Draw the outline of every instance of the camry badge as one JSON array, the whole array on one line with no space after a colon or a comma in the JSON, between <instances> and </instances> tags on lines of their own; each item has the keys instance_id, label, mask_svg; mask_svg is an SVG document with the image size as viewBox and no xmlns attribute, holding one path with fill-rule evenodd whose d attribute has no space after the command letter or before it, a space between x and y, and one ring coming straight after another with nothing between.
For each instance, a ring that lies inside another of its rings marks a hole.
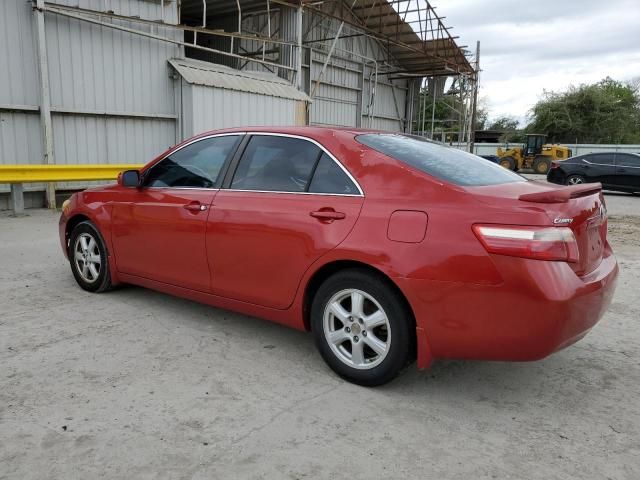
<instances>
[{"instance_id":1,"label":"camry badge","mask_svg":"<svg viewBox=\"0 0 640 480\"><path fill-rule=\"evenodd\" d=\"M557 218L553 220L554 225L555 224L569 224L573 222L573 219L571 218Z\"/></svg>"}]
</instances>

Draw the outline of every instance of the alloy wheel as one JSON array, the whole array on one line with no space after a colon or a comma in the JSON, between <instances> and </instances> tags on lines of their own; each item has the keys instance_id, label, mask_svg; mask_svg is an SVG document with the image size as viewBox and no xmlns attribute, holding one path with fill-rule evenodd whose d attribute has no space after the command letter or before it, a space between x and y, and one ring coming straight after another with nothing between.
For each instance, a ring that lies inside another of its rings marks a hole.
<instances>
[{"instance_id":1,"label":"alloy wheel","mask_svg":"<svg viewBox=\"0 0 640 480\"><path fill-rule=\"evenodd\" d=\"M352 368L364 370L373 368L380 364L388 354L391 344L391 332L389 320L381 305L370 295L363 291L356 289L346 289L338 292L331 297L324 310L323 323L323 328L326 341L334 355L341 361Z\"/></svg>"},{"instance_id":2,"label":"alloy wheel","mask_svg":"<svg viewBox=\"0 0 640 480\"><path fill-rule=\"evenodd\" d=\"M82 233L77 238L74 245L74 261L78 273L85 282L89 283L93 283L99 278L101 267L101 256L98 244L94 237L88 233Z\"/></svg>"},{"instance_id":3,"label":"alloy wheel","mask_svg":"<svg viewBox=\"0 0 640 480\"><path fill-rule=\"evenodd\" d=\"M584 181L581 177L577 176L573 176L575 177L570 177L568 180L568 184L570 185L574 185L583 184L584 182Z\"/></svg>"}]
</instances>

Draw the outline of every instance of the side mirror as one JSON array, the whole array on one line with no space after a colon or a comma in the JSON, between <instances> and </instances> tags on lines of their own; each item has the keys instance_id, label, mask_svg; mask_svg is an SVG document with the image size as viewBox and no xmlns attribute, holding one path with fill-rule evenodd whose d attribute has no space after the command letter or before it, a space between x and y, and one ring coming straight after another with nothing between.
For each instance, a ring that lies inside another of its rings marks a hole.
<instances>
[{"instance_id":1,"label":"side mirror","mask_svg":"<svg viewBox=\"0 0 640 480\"><path fill-rule=\"evenodd\" d=\"M138 170L128 170L121 172L118 176L118 182L121 186L128 187L138 187L140 182L140 175Z\"/></svg>"}]
</instances>

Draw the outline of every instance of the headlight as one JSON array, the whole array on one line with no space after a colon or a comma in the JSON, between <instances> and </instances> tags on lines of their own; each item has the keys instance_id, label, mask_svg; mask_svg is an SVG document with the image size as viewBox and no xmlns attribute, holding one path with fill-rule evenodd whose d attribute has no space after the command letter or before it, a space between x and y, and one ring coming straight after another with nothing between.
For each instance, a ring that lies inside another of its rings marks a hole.
<instances>
[{"instance_id":1,"label":"headlight","mask_svg":"<svg viewBox=\"0 0 640 480\"><path fill-rule=\"evenodd\" d=\"M62 211L65 213L71 202L69 198L62 203Z\"/></svg>"}]
</instances>

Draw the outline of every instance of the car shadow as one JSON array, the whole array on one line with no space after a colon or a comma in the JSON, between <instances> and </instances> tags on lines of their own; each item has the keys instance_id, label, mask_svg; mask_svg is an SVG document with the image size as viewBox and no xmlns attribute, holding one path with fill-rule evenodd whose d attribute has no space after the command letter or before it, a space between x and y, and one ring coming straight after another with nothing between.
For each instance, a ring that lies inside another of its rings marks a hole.
<instances>
[{"instance_id":1,"label":"car shadow","mask_svg":"<svg viewBox=\"0 0 640 480\"><path fill-rule=\"evenodd\" d=\"M565 392L565 400L572 399L579 403L585 401L585 390L598 389L598 382L593 382L592 376L579 371L576 366L576 352L570 349L557 353L546 359L534 362L502 362L458 360L437 361L428 370L418 370L413 362L398 378L388 384L374 389L376 395L393 396L409 394L430 398L444 394L468 401L490 401L497 405L504 401L524 400L540 391L549 388ZM241 352L248 340L252 339L256 363L267 364L274 359L271 355L281 355L279 362L290 362L292 374L309 376L309 381L317 380L346 388L364 388L352 385L340 378L330 370L316 351L312 334L260 319L134 286L127 286L111 294L120 295L126 303L143 306L152 311L159 307L182 329L186 329L199 338L206 338L207 334L219 336L224 335L226 343L238 343L230 352Z\"/></svg>"}]
</instances>

